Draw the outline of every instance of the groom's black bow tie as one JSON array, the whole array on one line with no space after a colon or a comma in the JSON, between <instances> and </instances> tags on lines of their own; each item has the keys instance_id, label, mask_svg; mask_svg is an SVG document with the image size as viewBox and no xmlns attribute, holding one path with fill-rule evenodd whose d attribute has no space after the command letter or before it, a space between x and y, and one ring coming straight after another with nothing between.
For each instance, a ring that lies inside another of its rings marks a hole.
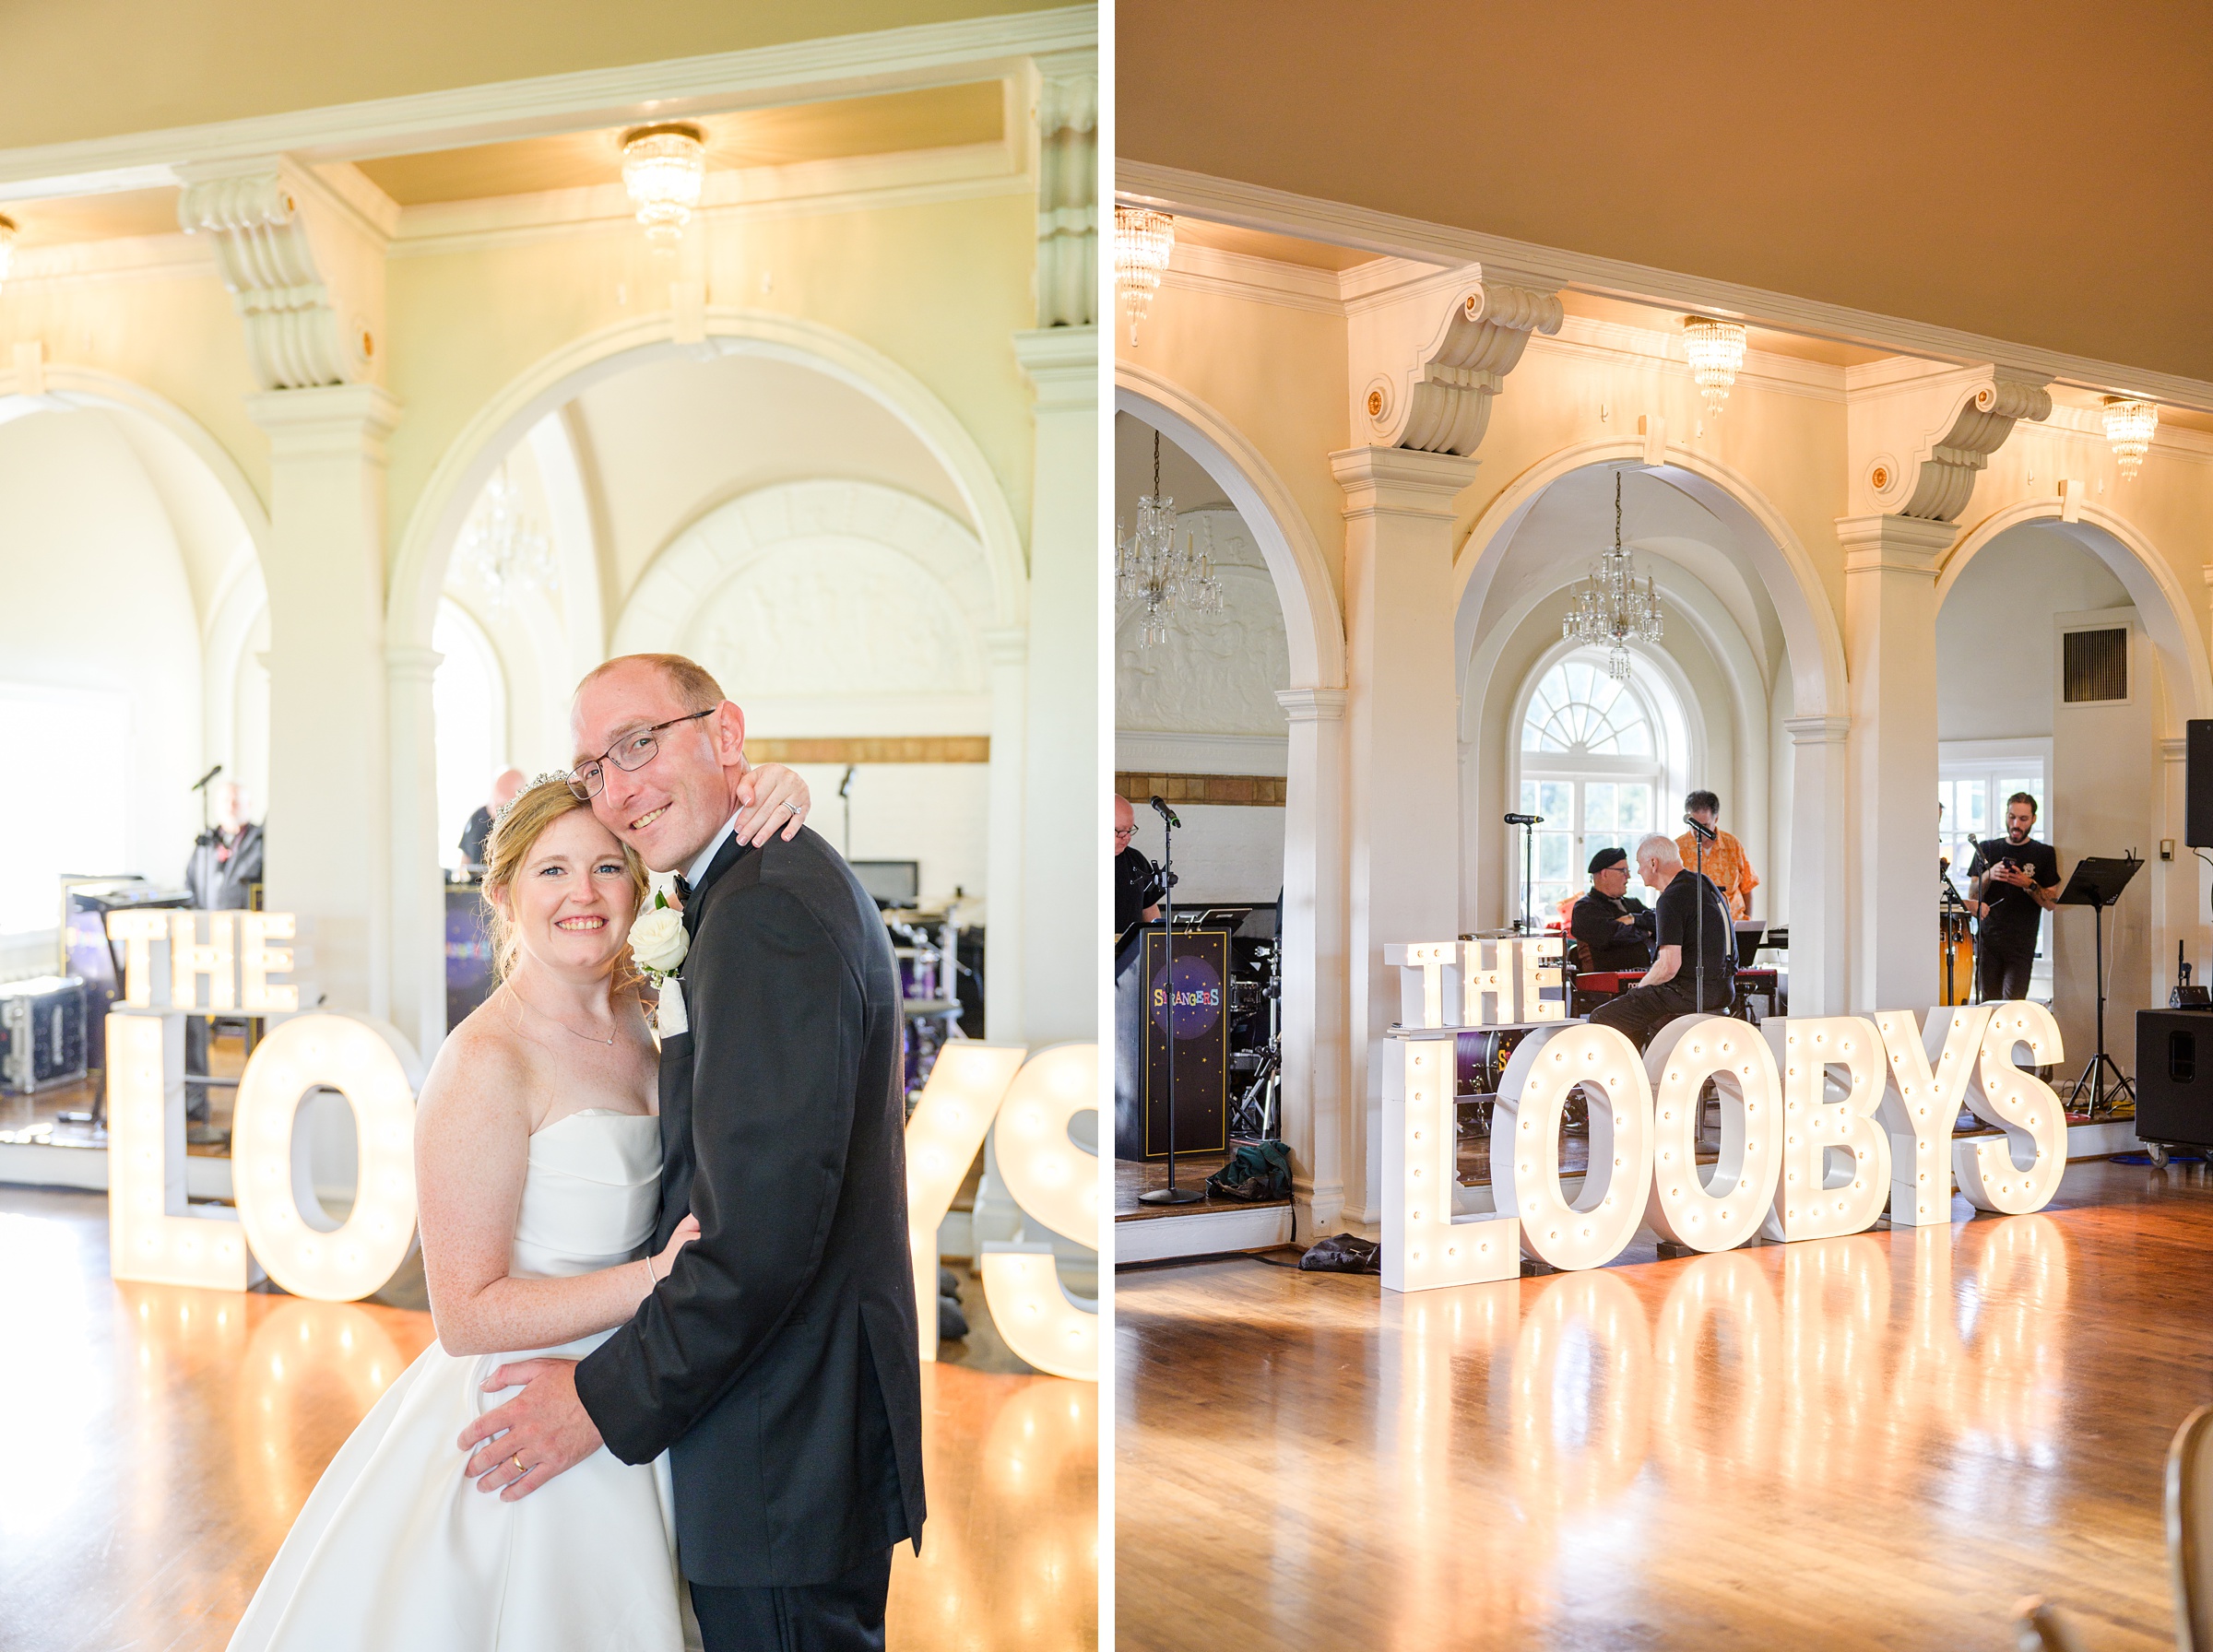
<instances>
[{"instance_id":1,"label":"groom's black bow tie","mask_svg":"<svg viewBox=\"0 0 2213 1652\"><path fill-rule=\"evenodd\" d=\"M688 905L692 891L692 887L687 878L680 872L673 880L679 905Z\"/></svg>"}]
</instances>

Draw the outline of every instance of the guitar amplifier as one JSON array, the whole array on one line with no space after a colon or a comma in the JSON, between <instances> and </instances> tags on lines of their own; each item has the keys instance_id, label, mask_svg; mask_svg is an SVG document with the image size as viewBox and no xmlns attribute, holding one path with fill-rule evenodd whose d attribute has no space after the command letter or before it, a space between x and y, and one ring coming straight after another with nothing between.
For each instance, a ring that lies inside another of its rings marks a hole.
<instances>
[{"instance_id":1,"label":"guitar amplifier","mask_svg":"<svg viewBox=\"0 0 2213 1652\"><path fill-rule=\"evenodd\" d=\"M2205 1011L2144 1009L2136 1012L2136 1078L2137 1100L2135 1126L2139 1139L2163 1144L2213 1148L2213 1015Z\"/></svg>"},{"instance_id":2,"label":"guitar amplifier","mask_svg":"<svg viewBox=\"0 0 2213 1652\"><path fill-rule=\"evenodd\" d=\"M87 1070L87 1028L84 984L80 977L45 976L0 985L0 1091L25 1094L83 1079Z\"/></svg>"}]
</instances>

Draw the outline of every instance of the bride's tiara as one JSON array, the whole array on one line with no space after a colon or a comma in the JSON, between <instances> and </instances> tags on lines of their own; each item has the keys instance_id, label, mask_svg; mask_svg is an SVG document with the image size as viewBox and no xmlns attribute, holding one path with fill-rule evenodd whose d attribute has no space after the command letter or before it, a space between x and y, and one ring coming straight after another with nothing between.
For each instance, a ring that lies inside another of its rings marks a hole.
<instances>
[{"instance_id":1,"label":"bride's tiara","mask_svg":"<svg viewBox=\"0 0 2213 1652\"><path fill-rule=\"evenodd\" d=\"M528 781L515 795L493 812L493 820L496 825L526 795L542 785L555 782L567 785L569 775L566 771L551 771L539 773Z\"/></svg>"}]
</instances>

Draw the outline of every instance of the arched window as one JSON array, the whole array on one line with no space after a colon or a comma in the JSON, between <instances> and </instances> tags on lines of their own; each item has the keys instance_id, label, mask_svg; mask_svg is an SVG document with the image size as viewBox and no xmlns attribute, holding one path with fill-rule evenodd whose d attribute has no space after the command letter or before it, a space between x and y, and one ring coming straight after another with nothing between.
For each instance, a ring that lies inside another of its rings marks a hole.
<instances>
[{"instance_id":1,"label":"arched window","mask_svg":"<svg viewBox=\"0 0 2213 1652\"><path fill-rule=\"evenodd\" d=\"M441 599L433 630L432 647L444 656L433 679L432 697L436 731L437 810L441 864L451 869L460 864L459 840L473 812L487 799L493 778L508 764L504 680L495 650L481 628L456 602Z\"/></svg>"},{"instance_id":2,"label":"arched window","mask_svg":"<svg viewBox=\"0 0 2213 1652\"><path fill-rule=\"evenodd\" d=\"M1620 681L1609 677L1603 650L1578 650L1558 659L1536 680L1519 729L1520 812L1544 817L1534 832L1534 916L1542 926L1557 917L1561 904L1587 889L1587 861L1600 847L1619 846L1633 853L1638 839L1662 828L1662 803L1669 784L1669 728L1682 721L1636 678ZM1522 882L1521 844L1510 843L1515 862L1509 869L1512 911L1520 912ZM1632 869L1629 892L1650 902L1652 898Z\"/></svg>"}]
</instances>

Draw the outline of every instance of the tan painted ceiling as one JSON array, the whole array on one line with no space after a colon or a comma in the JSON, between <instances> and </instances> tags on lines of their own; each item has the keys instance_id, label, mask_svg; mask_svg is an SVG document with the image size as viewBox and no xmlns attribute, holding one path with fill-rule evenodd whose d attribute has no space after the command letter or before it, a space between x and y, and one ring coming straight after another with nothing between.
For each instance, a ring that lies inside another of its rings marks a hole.
<instances>
[{"instance_id":1,"label":"tan painted ceiling","mask_svg":"<svg viewBox=\"0 0 2213 1652\"><path fill-rule=\"evenodd\" d=\"M1038 8L1035 0L668 0L621 6L598 0L0 0L0 150L207 123L618 65L640 64Z\"/></svg>"},{"instance_id":2,"label":"tan painted ceiling","mask_svg":"<svg viewBox=\"0 0 2213 1652\"><path fill-rule=\"evenodd\" d=\"M709 168L775 165L998 141L1005 124L1002 82L990 81L725 114L696 121L707 137ZM620 181L621 127L358 162L361 171L401 206L524 194Z\"/></svg>"},{"instance_id":3,"label":"tan painted ceiling","mask_svg":"<svg viewBox=\"0 0 2213 1652\"><path fill-rule=\"evenodd\" d=\"M1868 0L1852 6L1715 0L1694 10L1615 0L1550 8L1495 0L1407 0L1389 7L1295 0L1120 0L1116 11L1118 155L1462 227L2213 382L2213 6L2183 3L2084 5L2078 0Z\"/></svg>"}]
</instances>

